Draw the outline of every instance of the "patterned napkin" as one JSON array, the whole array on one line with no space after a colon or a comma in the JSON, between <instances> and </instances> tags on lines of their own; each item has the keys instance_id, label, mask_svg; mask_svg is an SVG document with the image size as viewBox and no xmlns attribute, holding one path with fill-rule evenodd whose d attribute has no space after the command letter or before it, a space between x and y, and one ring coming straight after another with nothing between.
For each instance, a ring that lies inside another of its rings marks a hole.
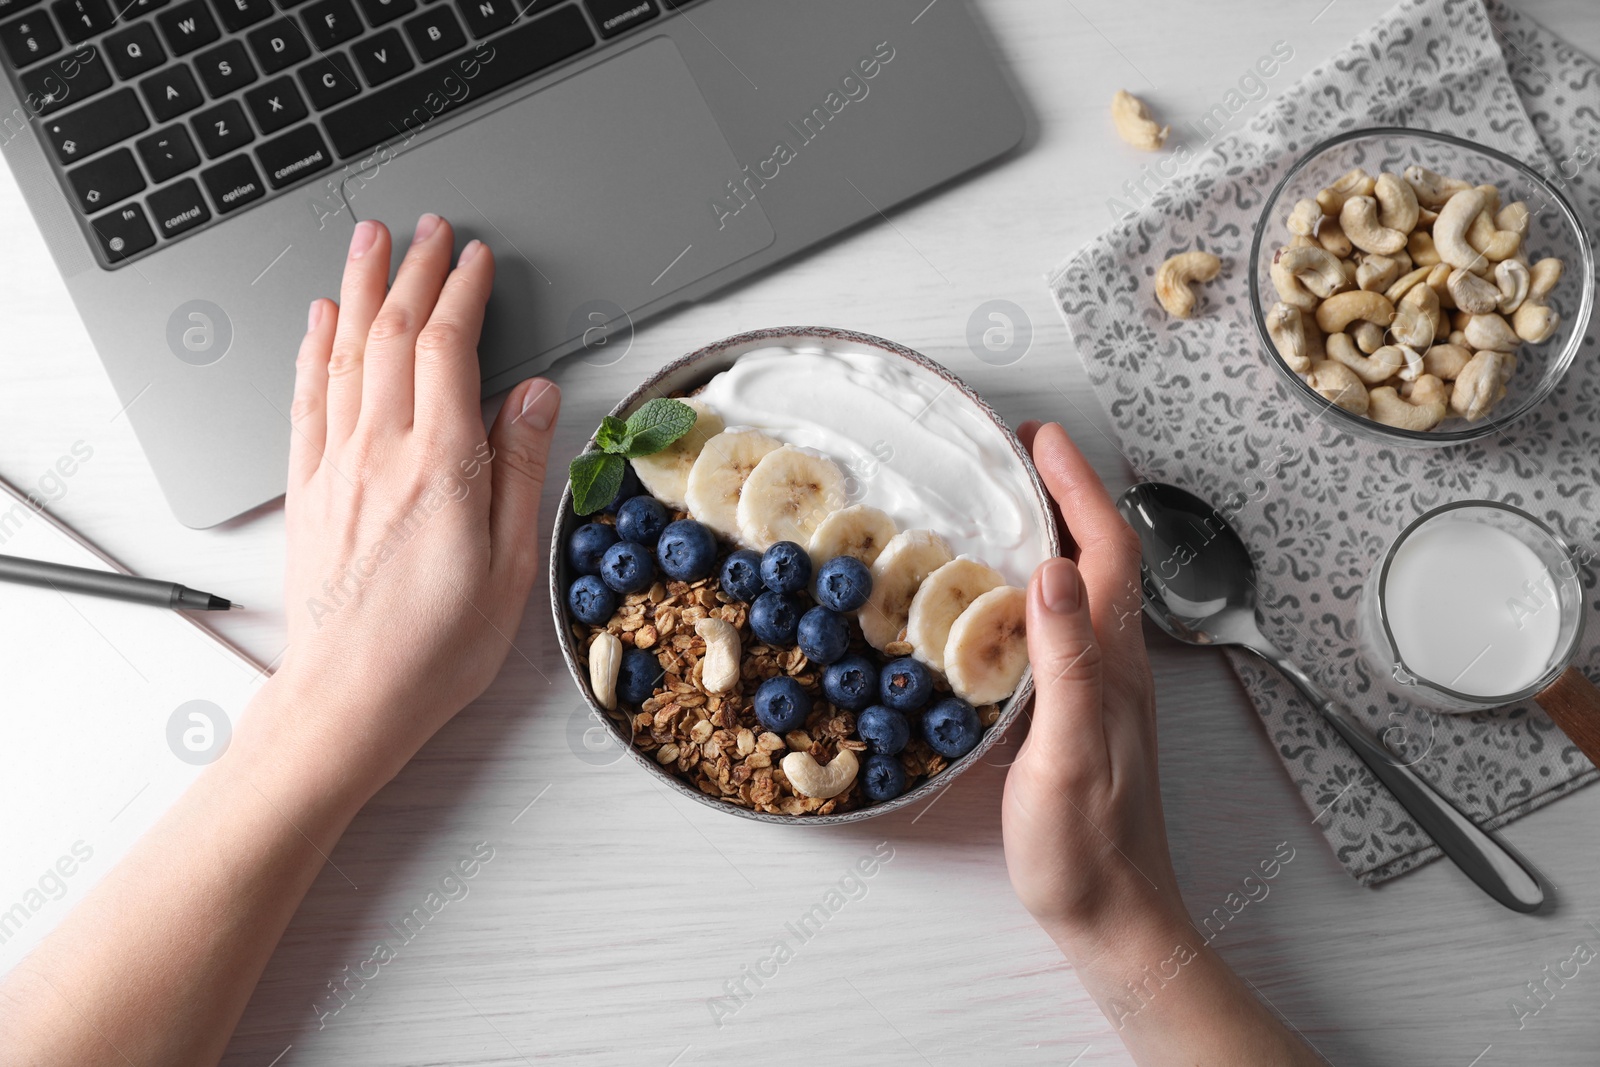
<instances>
[{"instance_id":1,"label":"patterned napkin","mask_svg":"<svg viewBox=\"0 0 1600 1067\"><path fill-rule=\"evenodd\" d=\"M1524 160L1562 189L1594 233L1600 202L1600 65L1495 0L1409 0L1265 108L1247 127L1192 162L1149 204L1056 269L1049 280L1095 389L1138 475L1181 485L1215 503L1245 501L1235 518L1261 569L1261 613L1266 633L1472 818L1489 827L1504 825L1595 779L1597 771L1532 703L1485 714L1450 716L1410 708L1374 685L1355 645L1357 601L1368 571L1389 540L1414 517L1445 501L1473 497L1505 500L1539 516L1579 548L1600 549L1594 517L1600 514L1600 320L1592 323L1577 363L1551 398L1502 435L1454 448L1413 450L1366 443L1312 419L1270 368L1249 318L1248 249L1261 204L1294 161L1315 143L1346 129L1399 125L1453 133ZM1442 854L1285 680L1250 657L1229 655L1295 785L1341 861L1362 884L1375 886ZM1223 258L1224 275L1202 287L1202 314L1187 322L1167 318L1151 295L1155 269L1170 253L1193 247ZM1590 617L1577 665L1600 676L1600 618Z\"/></svg>"}]
</instances>

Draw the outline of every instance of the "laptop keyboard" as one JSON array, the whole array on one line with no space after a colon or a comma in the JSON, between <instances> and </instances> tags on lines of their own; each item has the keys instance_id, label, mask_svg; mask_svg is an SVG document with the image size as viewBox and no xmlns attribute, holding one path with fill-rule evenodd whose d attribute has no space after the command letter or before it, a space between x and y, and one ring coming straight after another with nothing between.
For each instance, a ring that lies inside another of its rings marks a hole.
<instances>
[{"instance_id":1,"label":"laptop keyboard","mask_svg":"<svg viewBox=\"0 0 1600 1067\"><path fill-rule=\"evenodd\" d=\"M492 93L608 43L688 0L83 0L0 0L0 51L73 203L86 220L108 267L217 223L386 142L399 145L440 116L475 106Z\"/></svg>"}]
</instances>

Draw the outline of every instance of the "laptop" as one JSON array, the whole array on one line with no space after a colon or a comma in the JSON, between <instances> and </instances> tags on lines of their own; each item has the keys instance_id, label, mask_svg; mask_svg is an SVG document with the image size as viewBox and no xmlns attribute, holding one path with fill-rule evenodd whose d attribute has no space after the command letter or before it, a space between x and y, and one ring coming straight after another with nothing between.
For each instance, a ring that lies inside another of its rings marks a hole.
<instances>
[{"instance_id":1,"label":"laptop","mask_svg":"<svg viewBox=\"0 0 1600 1067\"><path fill-rule=\"evenodd\" d=\"M311 299L336 294L353 225L377 217L395 229L396 263L423 211L450 218L461 242L478 237L494 247L499 268L480 350L485 396L586 348L600 359L620 330L715 291L1011 151L1024 138L1025 113L967 0L143 0L0 0L0 144L177 519L194 528L210 527L280 496L285 483L294 359Z\"/></svg>"}]
</instances>

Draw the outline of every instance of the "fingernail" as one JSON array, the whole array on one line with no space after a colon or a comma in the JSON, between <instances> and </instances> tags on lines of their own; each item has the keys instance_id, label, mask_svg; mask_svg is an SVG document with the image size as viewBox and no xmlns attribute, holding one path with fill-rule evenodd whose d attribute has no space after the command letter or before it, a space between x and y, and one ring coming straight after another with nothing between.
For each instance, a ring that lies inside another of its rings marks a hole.
<instances>
[{"instance_id":1,"label":"fingernail","mask_svg":"<svg viewBox=\"0 0 1600 1067\"><path fill-rule=\"evenodd\" d=\"M349 259L356 260L362 257L374 244L377 236L377 223L367 220L357 224L352 235L349 251Z\"/></svg>"},{"instance_id":2,"label":"fingernail","mask_svg":"<svg viewBox=\"0 0 1600 1067\"><path fill-rule=\"evenodd\" d=\"M535 431L546 431L552 425L560 405L561 393L555 384L545 379L536 378L529 381L524 391L519 419Z\"/></svg>"},{"instance_id":3,"label":"fingernail","mask_svg":"<svg viewBox=\"0 0 1600 1067\"><path fill-rule=\"evenodd\" d=\"M464 266L471 262L478 254L482 247L482 243L479 240L475 239L468 242L459 255L458 260L458 266Z\"/></svg>"},{"instance_id":4,"label":"fingernail","mask_svg":"<svg viewBox=\"0 0 1600 1067\"><path fill-rule=\"evenodd\" d=\"M1041 594L1046 607L1056 614L1072 614L1079 610L1081 582L1077 567L1070 560L1059 558L1045 562L1041 579Z\"/></svg>"},{"instance_id":5,"label":"fingernail","mask_svg":"<svg viewBox=\"0 0 1600 1067\"><path fill-rule=\"evenodd\" d=\"M417 220L412 244L418 244L430 237L437 229L441 220L438 215L431 213L425 213Z\"/></svg>"},{"instance_id":6,"label":"fingernail","mask_svg":"<svg viewBox=\"0 0 1600 1067\"><path fill-rule=\"evenodd\" d=\"M320 321L322 314L322 303L320 298L312 301L308 309L307 332L314 330Z\"/></svg>"}]
</instances>

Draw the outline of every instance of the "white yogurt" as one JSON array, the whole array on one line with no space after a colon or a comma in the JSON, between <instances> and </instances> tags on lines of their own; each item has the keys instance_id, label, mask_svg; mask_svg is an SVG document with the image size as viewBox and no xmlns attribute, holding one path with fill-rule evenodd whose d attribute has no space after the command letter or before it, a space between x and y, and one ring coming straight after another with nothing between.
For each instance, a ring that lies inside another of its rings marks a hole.
<instances>
[{"instance_id":1,"label":"white yogurt","mask_svg":"<svg viewBox=\"0 0 1600 1067\"><path fill-rule=\"evenodd\" d=\"M1444 519L1424 525L1394 553L1383 592L1391 630L1401 658L1412 671L1428 680L1469 695L1489 697L1508 695L1533 684L1549 667L1557 649L1561 618L1553 577L1533 550L1505 530L1466 519Z\"/></svg>"},{"instance_id":2,"label":"white yogurt","mask_svg":"<svg viewBox=\"0 0 1600 1067\"><path fill-rule=\"evenodd\" d=\"M848 502L867 504L888 513L900 530L929 529L943 536L957 553L974 555L1000 571L1010 583L1025 585L1033 570L1050 553L1030 480L998 428L959 391L904 361L879 354L828 350L818 347L764 348L745 354L696 395L721 416L728 427L753 426L784 442L821 451L846 471Z\"/></svg>"}]
</instances>

